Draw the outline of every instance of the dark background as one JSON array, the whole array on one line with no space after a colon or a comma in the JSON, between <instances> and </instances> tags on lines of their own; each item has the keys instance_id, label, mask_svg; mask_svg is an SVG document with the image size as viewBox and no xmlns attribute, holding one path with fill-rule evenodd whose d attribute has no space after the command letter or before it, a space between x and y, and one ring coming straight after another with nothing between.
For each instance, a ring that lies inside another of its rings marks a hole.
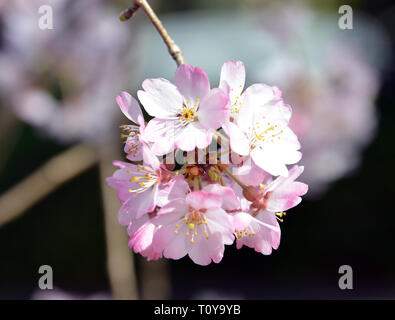
<instances>
[{"instance_id":1,"label":"dark background","mask_svg":"<svg viewBox=\"0 0 395 320\"><path fill-rule=\"evenodd\" d=\"M202 267L195 265L187 258L170 262L171 270L172 298L194 298L201 292L214 290L227 297L250 298L346 298L395 298L395 217L393 208L395 174L393 168L395 128L394 123L395 89L395 70L391 64L382 74L382 86L377 101L377 107L380 115L378 133L374 141L364 151L360 168L355 172L333 184L330 190L317 201L304 200L301 205L290 211L282 225L282 238L280 248L270 256L263 256L246 247L238 251L234 246L226 248L224 259L220 263ZM106 255L98 168L93 168L60 188L27 212L24 216L0 229L0 299L28 299L37 287L39 265L50 264L54 270L54 282L59 288L90 294L100 290L109 291L105 262ZM6 166L0 174L0 193L5 191L50 158L67 148L38 133L26 124L20 124L17 144ZM395 20L390 18L388 11L392 1L350 1L355 10L366 12L382 22L392 40L395 36ZM231 1L180 1L163 2L159 7L164 12L210 6L231 5ZM340 290L338 286L339 275L338 270L341 265L351 265L354 273L354 290Z\"/></svg>"}]
</instances>

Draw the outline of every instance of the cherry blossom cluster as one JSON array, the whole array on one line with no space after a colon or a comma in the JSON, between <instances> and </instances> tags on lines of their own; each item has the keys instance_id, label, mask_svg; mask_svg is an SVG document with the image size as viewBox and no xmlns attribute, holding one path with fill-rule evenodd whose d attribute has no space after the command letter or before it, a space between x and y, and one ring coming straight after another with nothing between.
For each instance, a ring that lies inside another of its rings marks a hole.
<instances>
[{"instance_id":1,"label":"cherry blossom cluster","mask_svg":"<svg viewBox=\"0 0 395 320\"><path fill-rule=\"evenodd\" d=\"M198 265L208 265L211 261L220 262L224 254L225 245L236 243L237 249L245 245L267 256L279 246L281 234L279 223L287 210L297 205L308 188L306 184L295 181L303 171L303 166L286 167L297 163L301 158L300 145L296 136L288 126L292 112L291 107L283 102L280 89L263 84L253 84L244 91L245 77L244 64L240 61L227 60L222 67L219 86L212 89L206 73L203 69L184 64L177 68L173 82L161 78L145 80L137 94L139 101L152 119L146 123L138 101L126 92L122 92L116 99L121 111L133 123L121 126L125 145L124 149L128 162L118 161L113 162L119 168L106 182L117 191L122 205L118 213L119 223L126 227L130 237L129 247L149 260L162 258L179 259L187 255Z\"/></svg>"}]
</instances>

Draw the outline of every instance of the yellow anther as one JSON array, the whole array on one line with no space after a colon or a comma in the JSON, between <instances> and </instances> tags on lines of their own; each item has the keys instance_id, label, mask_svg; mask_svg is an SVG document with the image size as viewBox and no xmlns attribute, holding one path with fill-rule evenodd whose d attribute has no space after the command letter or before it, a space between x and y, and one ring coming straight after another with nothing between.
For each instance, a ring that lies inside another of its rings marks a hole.
<instances>
[{"instance_id":1,"label":"yellow anther","mask_svg":"<svg viewBox=\"0 0 395 320\"><path fill-rule=\"evenodd\" d=\"M197 234L196 230L194 234L197 235L198 233Z\"/></svg>"},{"instance_id":2,"label":"yellow anther","mask_svg":"<svg viewBox=\"0 0 395 320\"><path fill-rule=\"evenodd\" d=\"M130 193L134 192L130 189L127 191Z\"/></svg>"},{"instance_id":3,"label":"yellow anther","mask_svg":"<svg viewBox=\"0 0 395 320\"><path fill-rule=\"evenodd\" d=\"M175 230L174 233L177 234L178 234L178 230Z\"/></svg>"},{"instance_id":4,"label":"yellow anther","mask_svg":"<svg viewBox=\"0 0 395 320\"><path fill-rule=\"evenodd\" d=\"M188 232L185 234L188 236L191 234Z\"/></svg>"},{"instance_id":5,"label":"yellow anther","mask_svg":"<svg viewBox=\"0 0 395 320\"><path fill-rule=\"evenodd\" d=\"M178 224L174 227L179 228L179 225Z\"/></svg>"},{"instance_id":6,"label":"yellow anther","mask_svg":"<svg viewBox=\"0 0 395 320\"><path fill-rule=\"evenodd\" d=\"M194 223L190 223L189 225L189 229L193 230L195 228L195 224Z\"/></svg>"},{"instance_id":7,"label":"yellow anther","mask_svg":"<svg viewBox=\"0 0 395 320\"><path fill-rule=\"evenodd\" d=\"M193 243L194 243L194 239L191 239L190 242Z\"/></svg>"}]
</instances>

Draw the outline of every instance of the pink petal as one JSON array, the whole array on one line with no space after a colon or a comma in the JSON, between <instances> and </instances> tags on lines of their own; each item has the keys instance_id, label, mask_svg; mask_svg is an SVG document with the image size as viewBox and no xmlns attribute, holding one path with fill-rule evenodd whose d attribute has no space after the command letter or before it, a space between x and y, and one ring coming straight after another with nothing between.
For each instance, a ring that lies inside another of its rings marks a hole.
<instances>
[{"instance_id":1,"label":"pink petal","mask_svg":"<svg viewBox=\"0 0 395 320\"><path fill-rule=\"evenodd\" d=\"M250 150L249 141L248 139L241 129L235 124L231 122L229 122L224 125L224 129L227 134L228 134L230 141L230 145L233 151L239 154L244 156L248 155Z\"/></svg>"},{"instance_id":2,"label":"pink petal","mask_svg":"<svg viewBox=\"0 0 395 320\"><path fill-rule=\"evenodd\" d=\"M228 187L224 187L218 184L210 184L203 188L203 191L215 194L221 197L223 202L221 207L225 210L235 210L240 208L240 202L239 200L232 189Z\"/></svg>"},{"instance_id":3,"label":"pink petal","mask_svg":"<svg viewBox=\"0 0 395 320\"><path fill-rule=\"evenodd\" d=\"M235 101L235 97L240 95L244 87L246 75L245 73L245 69L244 65L242 61L227 60L223 65L221 69L220 81L219 88L220 88L226 91L229 85L229 93L231 102Z\"/></svg>"},{"instance_id":4,"label":"pink petal","mask_svg":"<svg viewBox=\"0 0 395 320\"><path fill-rule=\"evenodd\" d=\"M165 119L175 116L179 111L183 104L183 98L179 92L176 86L167 80L160 78L158 79L148 79L143 82L142 86L145 91L139 90L137 94L140 101L143 105L148 114L152 116Z\"/></svg>"},{"instance_id":5,"label":"pink petal","mask_svg":"<svg viewBox=\"0 0 395 320\"><path fill-rule=\"evenodd\" d=\"M265 171L272 175L277 176L279 175L284 176L288 176L288 171L286 165L281 161L278 160L282 158L276 153L273 156L272 149L274 149L270 147L266 147L263 151L259 148L255 148L251 153L251 156L255 163L261 168Z\"/></svg>"},{"instance_id":6,"label":"pink petal","mask_svg":"<svg viewBox=\"0 0 395 320\"><path fill-rule=\"evenodd\" d=\"M201 126L199 122L194 122L190 123L176 134L178 135L175 138L175 146L180 149L184 151L191 151L197 148L201 149L207 147L211 143L212 137L212 133L206 129Z\"/></svg>"},{"instance_id":7,"label":"pink petal","mask_svg":"<svg viewBox=\"0 0 395 320\"><path fill-rule=\"evenodd\" d=\"M167 120L155 118L148 122L147 126L145 130L144 137L149 141L153 142L151 149L154 154L160 156L168 153L174 150L175 135L179 133L180 129L176 128L173 120Z\"/></svg>"},{"instance_id":8,"label":"pink petal","mask_svg":"<svg viewBox=\"0 0 395 320\"><path fill-rule=\"evenodd\" d=\"M153 247L155 251L159 252L163 252L164 257L174 259L179 259L183 257L187 254L187 251L185 242L185 238L183 234L181 234L181 229L178 235L174 233L175 229L175 224L169 224L171 225L166 225L160 228L155 234L153 238Z\"/></svg>"},{"instance_id":9,"label":"pink petal","mask_svg":"<svg viewBox=\"0 0 395 320\"><path fill-rule=\"evenodd\" d=\"M160 164L159 160L153 153L147 145L144 145L142 149L144 163L148 164L152 169L156 170L160 168Z\"/></svg>"},{"instance_id":10,"label":"pink petal","mask_svg":"<svg viewBox=\"0 0 395 320\"><path fill-rule=\"evenodd\" d=\"M227 213L221 208L209 208L205 214L207 221L207 227L211 233L219 232L222 236L222 242L228 245L232 244L234 240L234 236L233 231L234 231L233 224L233 220L231 215Z\"/></svg>"},{"instance_id":11,"label":"pink petal","mask_svg":"<svg viewBox=\"0 0 395 320\"><path fill-rule=\"evenodd\" d=\"M138 229L132 236L130 239L129 244L129 248L133 248L134 252L138 253L147 249L148 247L152 245L153 235L154 235L155 225L151 223L146 223Z\"/></svg>"},{"instance_id":12,"label":"pink petal","mask_svg":"<svg viewBox=\"0 0 395 320\"><path fill-rule=\"evenodd\" d=\"M197 210L202 209L216 208L220 208L222 204L222 201L221 197L215 194L207 193L203 191L195 191L190 193L189 193L186 198L186 202L192 207Z\"/></svg>"},{"instance_id":13,"label":"pink petal","mask_svg":"<svg viewBox=\"0 0 395 320\"><path fill-rule=\"evenodd\" d=\"M288 177L279 177L270 184L268 185L267 190L272 192L268 202L267 210L274 212L284 211L289 209L295 206L301 202L301 198L308 190L308 186L303 183L294 181L303 171L303 167L294 166L290 171Z\"/></svg>"},{"instance_id":14,"label":"pink petal","mask_svg":"<svg viewBox=\"0 0 395 320\"><path fill-rule=\"evenodd\" d=\"M139 123L139 116L143 117L141 109L136 99L133 97L128 93L124 91L121 94L116 97L116 100L120 108L123 113L127 118L135 123Z\"/></svg>"},{"instance_id":15,"label":"pink petal","mask_svg":"<svg viewBox=\"0 0 395 320\"><path fill-rule=\"evenodd\" d=\"M273 87L267 85L262 83L258 83L252 85L246 89L245 94L248 99L249 106L253 108L263 106L276 97L275 93L278 90L274 90Z\"/></svg>"},{"instance_id":16,"label":"pink petal","mask_svg":"<svg viewBox=\"0 0 395 320\"><path fill-rule=\"evenodd\" d=\"M288 171L286 167L287 164L292 164L296 163L301 159L302 155L298 150L300 145L295 134L287 126L283 131L279 139L274 138L272 143L269 142L262 144L262 148L258 147L251 151L251 156L256 164L264 170L273 175L288 176Z\"/></svg>"},{"instance_id":17,"label":"pink petal","mask_svg":"<svg viewBox=\"0 0 395 320\"><path fill-rule=\"evenodd\" d=\"M158 193L157 204L158 206L162 207L167 204L171 201L177 199L185 199L186 196L190 189L188 184L183 176L179 175L171 180L160 188Z\"/></svg>"},{"instance_id":18,"label":"pink petal","mask_svg":"<svg viewBox=\"0 0 395 320\"><path fill-rule=\"evenodd\" d=\"M188 254L194 263L204 266L210 264L212 260L216 263L220 262L223 256L224 252L224 246L221 235L220 233L213 233L215 234L210 234L208 239L201 237L196 240L193 244L189 244Z\"/></svg>"},{"instance_id":19,"label":"pink petal","mask_svg":"<svg viewBox=\"0 0 395 320\"><path fill-rule=\"evenodd\" d=\"M242 230L248 227L252 220L252 216L249 214L245 212L237 212L233 217L233 223L234 229L238 230Z\"/></svg>"},{"instance_id":20,"label":"pink petal","mask_svg":"<svg viewBox=\"0 0 395 320\"><path fill-rule=\"evenodd\" d=\"M130 202L132 206L131 211L135 213L137 219L141 217L145 214L151 212L155 209L156 205L156 196L158 189L157 185L153 186L155 187L150 188L145 191L138 194L131 199Z\"/></svg>"},{"instance_id":21,"label":"pink petal","mask_svg":"<svg viewBox=\"0 0 395 320\"><path fill-rule=\"evenodd\" d=\"M225 92L220 89L216 88L216 89L211 90L209 94L203 99L199 106L197 114L199 121L204 128L211 129L215 130L221 127L229 117L230 111L227 106L229 99Z\"/></svg>"},{"instance_id":22,"label":"pink petal","mask_svg":"<svg viewBox=\"0 0 395 320\"><path fill-rule=\"evenodd\" d=\"M196 103L197 99L202 99L208 94L210 89L210 85L209 80L205 71L198 67L194 68L187 64L182 64L176 70L174 82L177 87L179 91L184 97L188 101L192 103Z\"/></svg>"}]
</instances>

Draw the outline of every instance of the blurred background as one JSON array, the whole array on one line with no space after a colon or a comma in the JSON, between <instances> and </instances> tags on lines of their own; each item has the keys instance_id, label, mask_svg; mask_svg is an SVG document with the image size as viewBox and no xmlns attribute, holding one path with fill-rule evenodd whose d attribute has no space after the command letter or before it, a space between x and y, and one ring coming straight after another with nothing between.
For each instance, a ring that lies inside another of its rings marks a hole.
<instances>
[{"instance_id":1,"label":"blurred background","mask_svg":"<svg viewBox=\"0 0 395 320\"><path fill-rule=\"evenodd\" d=\"M392 206L394 171L392 167L394 140L395 73L393 59L395 28L395 5L390 1L347 1L353 10L353 29L342 30L338 26L340 1L330 1L198 0L150 1L168 31L181 48L187 63L204 68L210 77L212 87L218 86L221 64L228 59L242 60L247 68L247 84L262 82L280 87L285 100L293 107L292 127L302 142L304 172L300 180L309 184L310 190L301 205L290 211L282 225L281 247L270 256L263 256L250 249L227 246L221 263L202 267L194 264L187 258L176 261L147 262L127 249L127 231L118 226L117 213L120 205L114 192L102 181L113 173L112 160L123 158L118 125L126 122L115 103L115 96L124 89L135 95L142 81L148 77L173 78L176 66L159 36L141 10L131 21L121 23L117 16L133 1L3 0L0 4L0 299L313 299L395 298L395 218ZM354 276L354 290L339 290L339 270L341 265L351 265ZM51 265L55 290L38 290L40 265ZM53 10L53 30L40 30L38 8L49 4Z\"/></svg>"}]
</instances>

